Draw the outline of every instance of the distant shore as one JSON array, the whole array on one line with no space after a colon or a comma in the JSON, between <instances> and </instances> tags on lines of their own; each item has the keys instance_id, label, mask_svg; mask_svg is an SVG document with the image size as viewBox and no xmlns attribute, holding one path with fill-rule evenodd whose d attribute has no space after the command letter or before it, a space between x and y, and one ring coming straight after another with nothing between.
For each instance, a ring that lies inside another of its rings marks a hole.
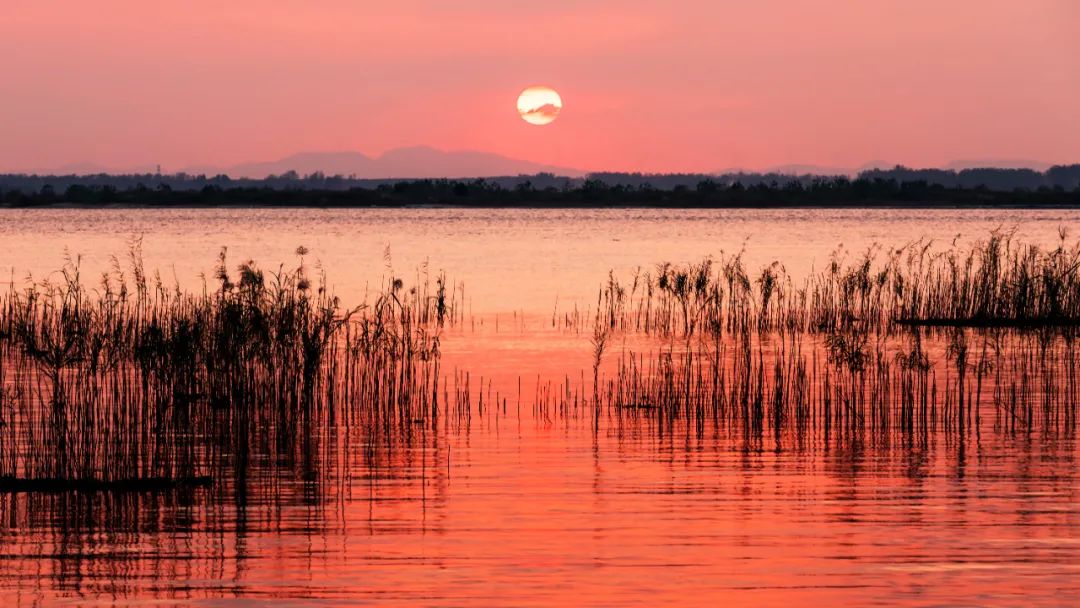
<instances>
[{"instance_id":1,"label":"distant shore","mask_svg":"<svg viewBox=\"0 0 1080 608\"><path fill-rule=\"evenodd\" d=\"M223 209L311 209L315 210L338 209L407 209L543 210L665 209L676 210L754 210L836 209L925 210L984 210L1003 209L1026 210L1080 210L1080 202L1055 204L1047 203L986 203L964 204L931 201L927 202L876 202L833 204L805 204L801 203L783 204L681 205L643 204L578 205L556 204L500 205L414 204L296 204L280 203L266 204L252 203L220 204L157 204L123 203L90 204L82 203L53 203L37 205L0 205L0 210L105 210Z\"/></svg>"},{"instance_id":2,"label":"distant shore","mask_svg":"<svg viewBox=\"0 0 1080 608\"><path fill-rule=\"evenodd\" d=\"M744 185L738 182L725 184L705 180L692 187L681 186L663 190L648 185L624 186L589 180L572 187L536 187L527 181L510 189L491 181L424 180L402 181L370 188L329 189L319 188L220 187L208 185L198 189L174 189L164 184L151 188L143 186L120 189L107 185L71 184L61 193L46 185L37 191L11 190L0 192L0 207L9 208L334 208L420 208L424 207L556 209L577 208L669 208L673 209L776 208L1049 208L1080 209L1080 188L1042 187L1035 189L992 190L984 187L949 187L921 182L834 178L801 183Z\"/></svg>"}]
</instances>

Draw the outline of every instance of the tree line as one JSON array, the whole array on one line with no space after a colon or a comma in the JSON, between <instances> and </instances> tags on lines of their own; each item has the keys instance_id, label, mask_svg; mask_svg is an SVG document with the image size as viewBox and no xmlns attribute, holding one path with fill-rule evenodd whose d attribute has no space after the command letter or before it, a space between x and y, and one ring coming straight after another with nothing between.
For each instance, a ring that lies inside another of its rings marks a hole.
<instances>
[{"instance_id":1,"label":"tree line","mask_svg":"<svg viewBox=\"0 0 1080 608\"><path fill-rule=\"evenodd\" d=\"M89 207L116 206L151 207L285 206L292 207L391 207L431 205L469 207L667 207L690 208L833 206L956 206L979 207L1004 206L1053 206L1080 207L1080 184L1072 187L1042 185L1035 188L993 189L986 186L948 186L923 180L902 181L894 178L815 177L808 180L771 181L747 184L707 177L690 186L681 184L665 189L646 183L636 185L612 184L599 179L563 181L541 178L538 184L524 176L509 185L497 180L480 179L472 180L427 179L390 182L342 189L273 187L268 185L229 185L206 184L199 188L175 188L164 180L151 187L140 183L123 188L107 183L70 183L62 190L46 183L36 190L4 189L0 179L0 205L7 207L36 207L66 205Z\"/></svg>"},{"instance_id":2,"label":"tree line","mask_svg":"<svg viewBox=\"0 0 1080 608\"><path fill-rule=\"evenodd\" d=\"M70 186L122 190L156 189L165 186L173 190L201 190L209 186L222 189L264 189L341 191L359 189L373 190L403 182L421 181L406 179L373 179L339 175L329 175L319 172L303 175L290 171L280 175L271 175L261 178L235 178L227 175L153 174L34 175L20 174L0 174L0 191L19 191L32 195L48 188L53 192L66 192ZM781 187L797 182L805 188L813 187L815 182L850 176L781 173L773 172L732 172L720 174L689 173L661 174L617 172L597 172L584 177L570 177L544 173L525 175L490 177L483 180L508 190L526 185L539 190L554 188L560 190L580 188L589 180L612 186L665 190L680 188L696 188L699 184L712 182L722 186L740 185L744 187L760 186ZM1080 186L1080 164L1054 166L1043 172L1026 169L976 168L957 171L938 169L915 169L899 166L889 169L872 169L857 174L853 181L895 180L898 184L924 182L929 186L1010 191L1019 189L1036 190L1043 188L1073 190ZM468 182L473 180L458 179L450 181Z\"/></svg>"}]
</instances>

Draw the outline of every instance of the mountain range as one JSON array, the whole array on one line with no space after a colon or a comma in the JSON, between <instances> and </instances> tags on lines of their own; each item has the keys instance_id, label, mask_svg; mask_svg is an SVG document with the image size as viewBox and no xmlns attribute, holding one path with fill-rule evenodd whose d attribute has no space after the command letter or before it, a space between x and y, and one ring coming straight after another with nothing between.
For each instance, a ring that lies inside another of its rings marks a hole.
<instances>
[{"instance_id":1,"label":"mountain range","mask_svg":"<svg viewBox=\"0 0 1080 608\"><path fill-rule=\"evenodd\" d=\"M426 146L392 149L376 157L353 151L333 152L307 152L295 154L276 161L247 163L224 168L196 167L185 169L185 173L210 175L222 173L232 177L263 178L269 175L280 175L290 171L303 175L319 172L329 175L351 176L362 179L407 178L467 178L544 173L552 173L563 176L576 177L586 174L582 170L527 161L479 151L446 151Z\"/></svg>"},{"instance_id":2,"label":"mountain range","mask_svg":"<svg viewBox=\"0 0 1080 608\"><path fill-rule=\"evenodd\" d=\"M772 173L786 175L820 175L824 176L839 175L854 177L865 171L880 170L889 170L904 163L889 162L882 160L875 160L863 164L857 167L849 167L845 168L810 164L789 164L773 166L760 170L737 169L739 168L719 170L717 174L752 173ZM938 168L945 170L959 171L967 169L984 168L1011 169L1031 169L1037 171L1044 171L1051 167L1051 163L1025 159L974 159L952 161Z\"/></svg>"},{"instance_id":3,"label":"mountain range","mask_svg":"<svg viewBox=\"0 0 1080 608\"><path fill-rule=\"evenodd\" d=\"M264 178L271 175L282 175L292 171L302 176L318 172L362 179L463 178L527 175L546 173L569 177L583 177L589 173L584 170L517 159L493 153L467 150L445 151L427 145L392 149L380 155L369 155L354 151L324 152L301 152L277 160L245 163L229 166L193 166L180 168L166 167L163 172L210 176L222 174L235 178ZM809 164L787 164L760 169L728 168L714 172L718 174L751 173L772 173L792 175L841 175L854 176L862 171L874 169L890 169L897 164L884 161L872 161L857 167L844 168ZM143 174L156 172L156 167L150 165L118 169L89 163L77 163L53 168L27 172L40 175ZM1019 159L956 160L941 168L957 170L978 167L1048 169L1050 163Z\"/></svg>"}]
</instances>

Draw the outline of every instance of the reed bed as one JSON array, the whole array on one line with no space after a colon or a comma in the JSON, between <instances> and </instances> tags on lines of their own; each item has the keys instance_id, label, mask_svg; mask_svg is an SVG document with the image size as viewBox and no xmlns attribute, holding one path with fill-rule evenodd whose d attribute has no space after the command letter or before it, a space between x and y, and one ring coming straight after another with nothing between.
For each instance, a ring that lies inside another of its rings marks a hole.
<instances>
[{"instance_id":1,"label":"reed bed","mask_svg":"<svg viewBox=\"0 0 1080 608\"><path fill-rule=\"evenodd\" d=\"M598 294L595 322L608 328L664 336L692 335L699 332L784 329L814 333L845 331L893 331L902 325L984 327L1080 326L1080 240L1070 243L1066 229L1060 229L1057 247L1047 248L1017 240L1013 232L998 230L967 248L954 244L942 250L931 241L919 240L896 248L872 247L856 256L839 249L833 253L827 266L796 282L779 261L752 272L745 265L743 251L684 265L661 263L652 270L639 271L625 284L612 274Z\"/></svg>"},{"instance_id":2,"label":"reed bed","mask_svg":"<svg viewBox=\"0 0 1080 608\"><path fill-rule=\"evenodd\" d=\"M427 284L406 290L401 279L391 278L370 300L355 308L346 308L327 290L325 276L311 277L300 247L296 268L265 272L249 260L231 272L223 249L216 272L199 293L186 292L146 276L136 244L124 271L118 261L93 290L84 287L77 260L70 261L56 278L11 288L0 302L0 485L9 489L162 487L203 482L228 470L242 472L251 459L299 466L330 450L317 444L342 425L373 434L410 432L418 422L431 421L437 413L440 331L456 317L445 277L437 276L433 290Z\"/></svg>"},{"instance_id":3,"label":"reed bed","mask_svg":"<svg viewBox=\"0 0 1080 608\"><path fill-rule=\"evenodd\" d=\"M954 245L939 252L926 240L891 249L875 246L851 261L839 250L824 270L812 273L797 287L780 262L748 271L741 253L686 265L661 264L623 284L612 273L600 290L592 323L595 354L590 392L594 416L649 416L738 429L749 436L796 437L907 438L939 432L966 434L987 430L1074 433L1080 396L1074 347L1080 322L1080 242L1070 245L1063 229L1056 247L1046 248L1017 241L1011 232L995 231L966 250ZM574 410L579 404L557 395L538 406L544 411ZM603 357L622 340L622 350ZM632 336L651 337L646 346Z\"/></svg>"},{"instance_id":4,"label":"reed bed","mask_svg":"<svg viewBox=\"0 0 1080 608\"><path fill-rule=\"evenodd\" d=\"M734 430L749 438L770 438L778 445L789 440L807 438L890 441L902 438L908 441L940 433L963 436L990 432L1074 435L1080 396L1074 334L953 328L946 337L927 336L925 330L913 327L906 335L889 337L852 334L811 335L795 332L744 333L712 343L703 340L681 341L646 351L622 350L593 385L595 415L619 418L646 417L691 423L701 428Z\"/></svg>"},{"instance_id":5,"label":"reed bed","mask_svg":"<svg viewBox=\"0 0 1080 608\"><path fill-rule=\"evenodd\" d=\"M498 385L473 369L442 369L443 328L464 322L464 289L419 270L412 289L392 275L359 306L347 309L328 290L325 277L311 272L301 247L294 267L267 272L250 261L231 267L224 252L200 291L188 292L146 275L136 242L125 267L117 261L92 289L85 286L76 259L48 280L13 286L0 299L0 490L174 489L229 482L231 489L275 482L277 469L318 483L352 467L341 460L358 448L375 469L394 459L387 453L453 428L468 429L475 415L495 419L521 410L523 388ZM1070 245L1063 230L1055 247L1041 248L999 231L971 247L937 250L926 240L891 249L875 247L852 259L838 251L826 266L797 285L779 262L749 271L741 253L687 265L662 264L623 283L612 273L599 291L595 310L565 313L565 328L591 335L592 369L567 370L562 378L537 378L532 390L536 420L589 415L598 430L605 416L615 420L648 417L664 424L736 429L748 438L788 442L811 438L908 442L939 432L964 436L985 431L1073 433L1080 388L1074 345L1080 322L1080 243Z\"/></svg>"}]
</instances>

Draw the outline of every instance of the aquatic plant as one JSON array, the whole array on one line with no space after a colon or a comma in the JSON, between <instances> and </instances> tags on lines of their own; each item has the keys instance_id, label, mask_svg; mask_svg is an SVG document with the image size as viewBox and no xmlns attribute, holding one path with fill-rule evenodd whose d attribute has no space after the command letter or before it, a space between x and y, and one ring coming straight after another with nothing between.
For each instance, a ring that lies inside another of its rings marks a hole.
<instances>
[{"instance_id":1,"label":"aquatic plant","mask_svg":"<svg viewBox=\"0 0 1080 608\"><path fill-rule=\"evenodd\" d=\"M414 287L406 294L401 280L391 277L373 302L345 310L328 290L324 276L312 281L300 247L296 267L266 274L251 260L237 266L235 279L223 248L214 275L215 287L193 293L148 280L135 242L127 275L117 262L92 292L82 285L77 258L59 272L60 280L32 281L0 298L0 475L0 488L84 487L145 487L149 485L188 484L220 470L220 460L242 461L258 454L305 457L303 444L328 433L332 426L360 421L366 431L384 432L393 425L411 429L414 420L433 418L436 410L439 329L456 318L445 294L446 277L438 276L439 291L432 297Z\"/></svg>"}]
</instances>

